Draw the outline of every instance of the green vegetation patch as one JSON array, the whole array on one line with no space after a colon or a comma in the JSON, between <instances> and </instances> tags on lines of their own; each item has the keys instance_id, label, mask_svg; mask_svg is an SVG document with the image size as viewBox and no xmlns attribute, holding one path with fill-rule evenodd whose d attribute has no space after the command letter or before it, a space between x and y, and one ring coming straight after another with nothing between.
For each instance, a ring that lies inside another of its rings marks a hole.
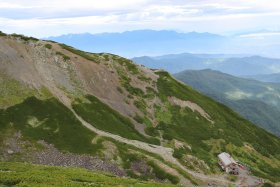
<instances>
[{"instance_id":1,"label":"green vegetation patch","mask_svg":"<svg viewBox=\"0 0 280 187\"><path fill-rule=\"evenodd\" d=\"M144 99L138 99L140 100L136 100L135 99L134 104L142 113L143 111L143 114L147 114L147 110L146 109L147 105Z\"/></svg>"},{"instance_id":2,"label":"green vegetation patch","mask_svg":"<svg viewBox=\"0 0 280 187\"><path fill-rule=\"evenodd\" d=\"M7 36L7 34L6 34L1 31L0 32L0 37L3 36Z\"/></svg>"},{"instance_id":3,"label":"green vegetation patch","mask_svg":"<svg viewBox=\"0 0 280 187\"><path fill-rule=\"evenodd\" d=\"M138 187L170 187L175 185L167 184L163 184L150 182L146 182L132 179L124 178L120 178L109 174L92 172L84 169L72 168L56 167L35 165L19 163L6 163L0 162L0 169L1 173L0 178L0 186L28 186L32 187L39 186L55 186L66 187L73 186L77 187L88 186L101 186L105 187L120 186L127 187L131 186Z\"/></svg>"},{"instance_id":4,"label":"green vegetation patch","mask_svg":"<svg viewBox=\"0 0 280 187\"><path fill-rule=\"evenodd\" d=\"M144 122L144 118L140 116L138 115L140 114L136 114L133 118L135 121L141 124L145 123Z\"/></svg>"},{"instance_id":5,"label":"green vegetation patch","mask_svg":"<svg viewBox=\"0 0 280 187\"><path fill-rule=\"evenodd\" d=\"M274 187L274 185L270 183L267 183L267 182L263 184L262 187Z\"/></svg>"},{"instance_id":6,"label":"green vegetation patch","mask_svg":"<svg viewBox=\"0 0 280 187\"><path fill-rule=\"evenodd\" d=\"M193 86L194 88L220 102L228 106L245 118L257 125L280 137L280 125L279 127L280 113L279 111L280 107L280 101L278 96L280 92L280 85L256 81L248 80L236 77L216 71L210 70L204 70L200 71L186 71L173 75L178 79L189 85Z\"/></svg>"},{"instance_id":7,"label":"green vegetation patch","mask_svg":"<svg viewBox=\"0 0 280 187\"><path fill-rule=\"evenodd\" d=\"M152 161L149 161L148 163L153 169L154 174L155 172L156 177L162 180L168 179L168 180L174 184L180 183L179 182L179 178L176 176L170 174L165 171Z\"/></svg>"},{"instance_id":8,"label":"green vegetation patch","mask_svg":"<svg viewBox=\"0 0 280 187\"><path fill-rule=\"evenodd\" d=\"M133 178L144 180L156 180L160 179L161 180L168 180L174 184L177 184L179 181L178 177L168 174L165 170L160 167L153 161L148 157L151 157L178 171L179 172L178 168L173 168L173 166L168 163L167 163L160 157L159 156L152 153L147 152L130 145L121 143L116 141L109 138L104 138L108 141L110 141L114 143L118 148L118 155L121 159L123 168L125 168L128 175L129 176ZM144 171L143 173L135 173L131 167L131 166L133 162L141 162L141 164L144 164L149 167L148 171ZM185 177L191 181L193 182L192 178L190 178L186 173ZM194 184L198 184L196 183L194 182Z\"/></svg>"},{"instance_id":9,"label":"green vegetation patch","mask_svg":"<svg viewBox=\"0 0 280 187\"><path fill-rule=\"evenodd\" d=\"M156 105L154 105L155 112L155 116L158 122L163 122L167 124L171 124L172 117L172 113L167 109L167 105L166 107L164 107Z\"/></svg>"},{"instance_id":10,"label":"green vegetation patch","mask_svg":"<svg viewBox=\"0 0 280 187\"><path fill-rule=\"evenodd\" d=\"M145 133L153 137L159 136L160 135L157 129L153 127L146 127L145 129Z\"/></svg>"},{"instance_id":11,"label":"green vegetation patch","mask_svg":"<svg viewBox=\"0 0 280 187\"><path fill-rule=\"evenodd\" d=\"M145 158L150 157L157 160L166 165L174 169L180 174L187 179L191 181L192 184L197 185L201 183L202 182L195 178L194 178L189 174L176 165L173 164L164 160L160 155L149 152L146 151L128 144L118 142L110 138L103 138L114 143L118 148L120 157L121 157L124 164L128 165L132 164L130 162L130 160L135 160L135 158L139 159L143 159L143 155ZM149 159L147 160L152 162L152 166L154 162ZM130 163L124 163L128 161ZM144 180L147 180L147 178L144 178ZM137 155L133 154L134 153L137 153ZM131 154L131 151L134 152ZM138 175L137 179L139 177Z\"/></svg>"},{"instance_id":12,"label":"green vegetation patch","mask_svg":"<svg viewBox=\"0 0 280 187\"><path fill-rule=\"evenodd\" d=\"M70 57L58 51L57 50L56 55L58 55L62 56L63 60L66 61L70 60Z\"/></svg>"},{"instance_id":13,"label":"green vegetation patch","mask_svg":"<svg viewBox=\"0 0 280 187\"><path fill-rule=\"evenodd\" d=\"M20 104L15 105L4 110L0 110L0 132L2 133L9 128L13 128L21 131L24 137L32 141L43 140L48 143L52 144L57 148L61 150L68 151L74 153L81 153L94 154L98 150L99 146L92 145L91 141L95 137L95 133L92 132L86 128L79 122L71 111L56 99L53 98L45 100L40 100L34 97L30 97Z\"/></svg>"},{"instance_id":14,"label":"green vegetation patch","mask_svg":"<svg viewBox=\"0 0 280 187\"><path fill-rule=\"evenodd\" d=\"M238 178L236 175L229 175L228 174L227 179L233 182L236 182Z\"/></svg>"},{"instance_id":15,"label":"green vegetation patch","mask_svg":"<svg viewBox=\"0 0 280 187\"><path fill-rule=\"evenodd\" d=\"M21 102L26 98L31 96L35 94L37 92L20 82L10 78L7 76L0 73L0 86L1 84L0 91L0 108L3 107L9 106L20 103Z\"/></svg>"},{"instance_id":16,"label":"green vegetation patch","mask_svg":"<svg viewBox=\"0 0 280 187\"><path fill-rule=\"evenodd\" d=\"M60 44L60 45L62 48L67 50L73 53L86 59L96 63L100 63L100 59L99 59L97 54L95 54L87 52L82 51L74 48L70 46L64 44Z\"/></svg>"},{"instance_id":17,"label":"green vegetation patch","mask_svg":"<svg viewBox=\"0 0 280 187\"><path fill-rule=\"evenodd\" d=\"M125 88L128 93L135 96L142 97L140 98L144 97L145 94L144 91L139 88L133 87L131 84L131 78L127 76L127 74L122 70L118 69L118 73L120 80L121 85Z\"/></svg>"},{"instance_id":18,"label":"green vegetation patch","mask_svg":"<svg viewBox=\"0 0 280 187\"><path fill-rule=\"evenodd\" d=\"M52 49L52 45L50 44L45 44L44 46L48 49Z\"/></svg>"},{"instance_id":19,"label":"green vegetation patch","mask_svg":"<svg viewBox=\"0 0 280 187\"><path fill-rule=\"evenodd\" d=\"M152 99L156 97L158 95L156 91L152 88L150 87L146 87L146 95L144 97L148 99Z\"/></svg>"},{"instance_id":20,"label":"green vegetation patch","mask_svg":"<svg viewBox=\"0 0 280 187\"><path fill-rule=\"evenodd\" d=\"M144 82L149 83L153 80L149 77L147 77L142 74L137 77L137 78Z\"/></svg>"},{"instance_id":21,"label":"green vegetation patch","mask_svg":"<svg viewBox=\"0 0 280 187\"><path fill-rule=\"evenodd\" d=\"M158 107L156 111L156 115L160 123L157 128L163 132L163 138L170 140L175 139L188 143L192 148L191 154L201 160L204 160L213 172L218 171L217 154L223 151L226 151L251 166L256 175L276 181L280 181L280 167L271 167L272 160L275 165L279 165L280 145L280 139L275 136L252 124L225 106L216 102L208 97L202 95L198 92L174 79L167 72L156 72L160 77L157 83L160 98L164 103L168 102L168 97L172 96L185 101L190 101L196 103L207 112L215 123L212 124L197 113L187 108L182 108L178 106L166 105L165 107L167 111L169 121L167 124L164 119L163 111ZM251 152L251 156L245 155L241 148L245 142L249 143L256 152ZM218 148L210 142L213 140L224 140ZM231 149L226 145L234 145L237 149ZM180 150L175 156L181 157ZM257 162L254 164L256 160L264 160L261 162ZM257 155L257 152L259 155L255 158L253 157Z\"/></svg>"},{"instance_id":22,"label":"green vegetation patch","mask_svg":"<svg viewBox=\"0 0 280 187\"><path fill-rule=\"evenodd\" d=\"M39 39L32 37L28 37L23 35L17 34L11 34L11 36L22 39L23 40L26 42L31 41L36 41L34 42L39 41Z\"/></svg>"},{"instance_id":23,"label":"green vegetation patch","mask_svg":"<svg viewBox=\"0 0 280 187\"><path fill-rule=\"evenodd\" d=\"M115 55L110 55L112 56L114 61L127 68L128 71L135 75L140 73L140 72L136 64L132 61L122 57Z\"/></svg>"},{"instance_id":24,"label":"green vegetation patch","mask_svg":"<svg viewBox=\"0 0 280 187\"><path fill-rule=\"evenodd\" d=\"M174 150L173 157L180 159L185 155L183 154L186 154L188 152L186 148L185 150L185 147L182 147L177 149L175 148Z\"/></svg>"},{"instance_id":25,"label":"green vegetation patch","mask_svg":"<svg viewBox=\"0 0 280 187\"><path fill-rule=\"evenodd\" d=\"M98 129L113 133L129 139L132 139L153 143L151 140L145 137L137 131L131 121L127 118L123 116L116 111L111 108L107 105L101 102L100 100L93 96L89 95L85 97L87 98L89 102L84 102L80 99L76 99L76 100L72 105L74 109L77 113L79 115L88 122L90 123Z\"/></svg>"}]
</instances>

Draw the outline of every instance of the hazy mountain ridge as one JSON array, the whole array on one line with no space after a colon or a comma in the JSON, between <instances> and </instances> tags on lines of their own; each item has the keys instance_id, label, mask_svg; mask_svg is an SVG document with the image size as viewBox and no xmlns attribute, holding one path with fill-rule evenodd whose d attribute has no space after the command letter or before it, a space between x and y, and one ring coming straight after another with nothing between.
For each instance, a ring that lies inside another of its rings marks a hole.
<instances>
[{"instance_id":1,"label":"hazy mountain ridge","mask_svg":"<svg viewBox=\"0 0 280 187\"><path fill-rule=\"evenodd\" d=\"M280 83L280 73L277 73L273 74L261 74L257 75L245 76L243 77L257 80L264 82Z\"/></svg>"},{"instance_id":2,"label":"hazy mountain ridge","mask_svg":"<svg viewBox=\"0 0 280 187\"><path fill-rule=\"evenodd\" d=\"M237 159L249 165L253 174L267 179L274 182L280 181L279 171L280 165L280 139L247 121L225 106L216 102L208 97L181 83L164 71L152 70L135 64L131 61L116 55L104 53L96 54L84 52L62 44L39 40L18 35L1 35L0 40L0 61L1 83L6 87L1 87L0 134L0 147L1 161L23 161L27 162L86 167L140 179L187 185L206 185L210 181L222 185L232 184L221 172L217 162L217 154L223 151L229 152ZM214 173L219 176L208 175Z\"/></svg>"},{"instance_id":3,"label":"hazy mountain ridge","mask_svg":"<svg viewBox=\"0 0 280 187\"><path fill-rule=\"evenodd\" d=\"M188 52L193 53L227 54L245 54L258 55L276 58L280 58L278 51L279 51L279 46L277 42L279 43L280 39L279 35L266 35L259 37L253 37L255 33L242 33L234 35L229 35L225 36L206 32L204 33L192 32L182 33L170 30L133 30L120 33L102 33L92 34L88 33L74 34L70 34L45 38L70 45L82 50L93 52L109 52L131 58L132 57L147 55L152 56L157 56L167 54L175 54Z\"/></svg>"},{"instance_id":4,"label":"hazy mountain ridge","mask_svg":"<svg viewBox=\"0 0 280 187\"><path fill-rule=\"evenodd\" d=\"M280 136L280 127L279 123L280 115L280 102L279 98L280 92L280 84L266 83L248 79L235 77L227 74L216 71L211 70L206 70L195 71L189 70L173 75L178 79L220 102L225 104L229 106L246 118L271 132Z\"/></svg>"},{"instance_id":5,"label":"hazy mountain ridge","mask_svg":"<svg viewBox=\"0 0 280 187\"><path fill-rule=\"evenodd\" d=\"M187 51L198 52L207 51L211 52L211 48L217 44L221 46L227 41L226 37L214 34L208 33L199 33L195 32L185 33L179 33L174 31L162 30L158 31L152 30L137 30L135 31L129 31L121 33L109 33L91 34L87 33L83 34L71 34L54 37L49 37L44 39L51 40L67 44L75 47L82 50L93 52L105 52L117 54L128 57L138 56L147 54L154 55L173 53L183 52ZM171 49L170 46L174 46Z\"/></svg>"},{"instance_id":6,"label":"hazy mountain ridge","mask_svg":"<svg viewBox=\"0 0 280 187\"><path fill-rule=\"evenodd\" d=\"M237 76L246 76L260 74L267 74L272 73L279 72L280 68L280 59L267 58L259 56L249 56L245 57L241 55L213 55L209 54L207 55L195 54L183 53L185 54L163 55L165 56L150 57L146 56L142 57L136 57L132 59L135 62L143 65L150 68L164 69L165 70L172 73L177 73L183 70L194 70L211 69L220 71L229 74Z\"/></svg>"}]
</instances>

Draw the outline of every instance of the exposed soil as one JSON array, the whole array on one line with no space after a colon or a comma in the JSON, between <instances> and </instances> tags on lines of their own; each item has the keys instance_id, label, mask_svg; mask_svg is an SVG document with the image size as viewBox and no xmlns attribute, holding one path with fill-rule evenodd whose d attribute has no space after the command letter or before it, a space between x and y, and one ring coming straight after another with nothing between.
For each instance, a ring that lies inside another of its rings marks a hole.
<instances>
[{"instance_id":1,"label":"exposed soil","mask_svg":"<svg viewBox=\"0 0 280 187\"><path fill-rule=\"evenodd\" d=\"M194 113L196 111L197 112L203 117L207 120L213 124L214 124L214 122L211 118L209 114L202 108L197 104L193 102L189 101L184 101L179 99L175 97L169 97L169 100L172 104L177 105L182 107L186 107L190 108Z\"/></svg>"}]
</instances>

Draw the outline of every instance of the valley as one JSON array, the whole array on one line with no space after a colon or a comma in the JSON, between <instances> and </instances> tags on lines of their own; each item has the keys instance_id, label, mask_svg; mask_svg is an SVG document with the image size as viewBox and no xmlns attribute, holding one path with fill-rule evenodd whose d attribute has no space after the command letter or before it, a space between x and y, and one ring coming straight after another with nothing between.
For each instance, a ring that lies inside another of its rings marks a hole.
<instances>
[{"instance_id":1,"label":"valley","mask_svg":"<svg viewBox=\"0 0 280 187\"><path fill-rule=\"evenodd\" d=\"M245 118L251 121L255 124L279 136L280 134L280 128L279 121L280 117L279 112L279 103L280 85L276 83L266 83L250 79L241 78L237 77L217 71L208 69L204 70L187 70L174 75L178 79L214 99L232 108L233 109Z\"/></svg>"}]
</instances>

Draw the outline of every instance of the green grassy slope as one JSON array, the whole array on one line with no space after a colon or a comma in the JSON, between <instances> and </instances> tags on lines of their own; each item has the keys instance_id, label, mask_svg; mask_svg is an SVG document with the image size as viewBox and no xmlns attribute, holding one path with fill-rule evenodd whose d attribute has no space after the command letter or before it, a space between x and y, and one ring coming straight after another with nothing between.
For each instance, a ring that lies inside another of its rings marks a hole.
<instances>
[{"instance_id":1,"label":"green grassy slope","mask_svg":"<svg viewBox=\"0 0 280 187\"><path fill-rule=\"evenodd\" d=\"M280 85L260 82L236 77L216 71L210 70L203 70L201 71L184 71L175 75L176 78L195 88L196 89L222 103L223 103L232 108L244 117L249 120L263 128L275 134L280 136L280 127L279 123L280 117L280 101L279 97L280 93Z\"/></svg>"},{"instance_id":2,"label":"green grassy slope","mask_svg":"<svg viewBox=\"0 0 280 187\"><path fill-rule=\"evenodd\" d=\"M6 131L12 129L21 131L24 137L34 141L40 140L44 140L48 143L55 145L58 149L68 151L75 153L95 153L97 149L91 142L95 135L94 133L82 126L82 125L75 117L72 112L57 100L53 98L45 100L40 100L34 97L26 99L23 103L15 105L6 109L0 109L0 133L4 136Z\"/></svg>"},{"instance_id":3,"label":"green grassy slope","mask_svg":"<svg viewBox=\"0 0 280 187\"><path fill-rule=\"evenodd\" d=\"M1 146L6 137L7 138L12 135L13 132L20 131L25 139L31 142L36 146L37 145L36 149L40 149L43 147L35 142L41 140L53 145L62 152L69 152L79 154L84 154L103 158L107 150L103 143L110 143L111 147L110 153L111 161L126 171L128 176L146 181L155 179L168 180L173 183L178 183L179 179L175 176L168 174L164 170L159 168L156 164L149 166L151 170L147 172L140 173L133 171L131 164L142 162L148 165L149 159L141 154L137 150L120 143L101 137L97 137L96 134L86 128L77 120L72 112L55 98L50 98L45 100L41 100L35 97L30 97L20 104L15 105L8 108L0 110L0 154L1 152ZM101 114L101 118L98 118L97 123L99 128L103 130L102 125L105 125L104 130L106 130L106 122L108 124L109 131L114 129L123 133L127 133L129 138L134 139L134 138L145 141L149 141L135 130L129 120L96 99L93 97L88 97L96 106L95 110L96 117ZM18 159L15 154L13 158L17 161L22 161L22 159ZM38 178L34 177L34 180L41 180ZM60 184L64 186L71 183ZM23 156L22 152L18 156ZM108 185L112 184L108 180ZM10 184L10 182L6 182L5 184ZM42 181L42 183L47 182L48 181Z\"/></svg>"},{"instance_id":4,"label":"green grassy slope","mask_svg":"<svg viewBox=\"0 0 280 187\"><path fill-rule=\"evenodd\" d=\"M212 118L216 122L212 124L204 119L197 119L196 116L200 116L187 109L182 109L176 106L169 106L169 112L173 115L169 125L162 121L162 125L158 127L168 138L175 138L188 143L192 149L191 150L185 150L185 153L189 153L203 160L214 170L217 168L217 160L216 155L222 151L228 151L240 160L251 166L252 171L256 174L270 179L276 181L280 181L280 140L275 136L254 125L241 117L237 114L225 106L216 102L208 97L202 95L198 92L189 87L178 82L165 72L159 72L160 78L158 81L159 96L165 101L170 96L174 96L182 100L188 100L196 103L204 109Z\"/></svg>"},{"instance_id":5,"label":"green grassy slope","mask_svg":"<svg viewBox=\"0 0 280 187\"><path fill-rule=\"evenodd\" d=\"M0 72L0 86L1 84L0 91L0 107L4 107L13 105L21 102L26 98L31 96L35 94L35 91L31 89L17 81L9 78L9 77Z\"/></svg>"},{"instance_id":6,"label":"green grassy slope","mask_svg":"<svg viewBox=\"0 0 280 187\"><path fill-rule=\"evenodd\" d=\"M138 132L134 127L134 126L131 121L127 118L121 115L116 111L112 109L108 106L100 101L100 100L93 96L86 96L89 102L82 102L81 100L77 99L72 105L75 111L82 117L97 128L115 134L117 134L125 138L138 140L150 143L157 143L157 141L156 140L151 138L147 138Z\"/></svg>"},{"instance_id":7,"label":"green grassy slope","mask_svg":"<svg viewBox=\"0 0 280 187\"><path fill-rule=\"evenodd\" d=\"M280 83L280 73L274 73L272 74L262 74L258 75L246 76L244 77L248 78L261 81L264 82L269 82Z\"/></svg>"},{"instance_id":8,"label":"green grassy slope","mask_svg":"<svg viewBox=\"0 0 280 187\"><path fill-rule=\"evenodd\" d=\"M131 186L138 187L171 187L176 185L163 184L150 182L145 182L137 180L121 178L112 175L99 173L94 173L84 169L43 166L19 163L0 163L0 187L19 186L37 187L52 186L69 187L96 186L105 187L120 186L127 187Z\"/></svg>"}]
</instances>

